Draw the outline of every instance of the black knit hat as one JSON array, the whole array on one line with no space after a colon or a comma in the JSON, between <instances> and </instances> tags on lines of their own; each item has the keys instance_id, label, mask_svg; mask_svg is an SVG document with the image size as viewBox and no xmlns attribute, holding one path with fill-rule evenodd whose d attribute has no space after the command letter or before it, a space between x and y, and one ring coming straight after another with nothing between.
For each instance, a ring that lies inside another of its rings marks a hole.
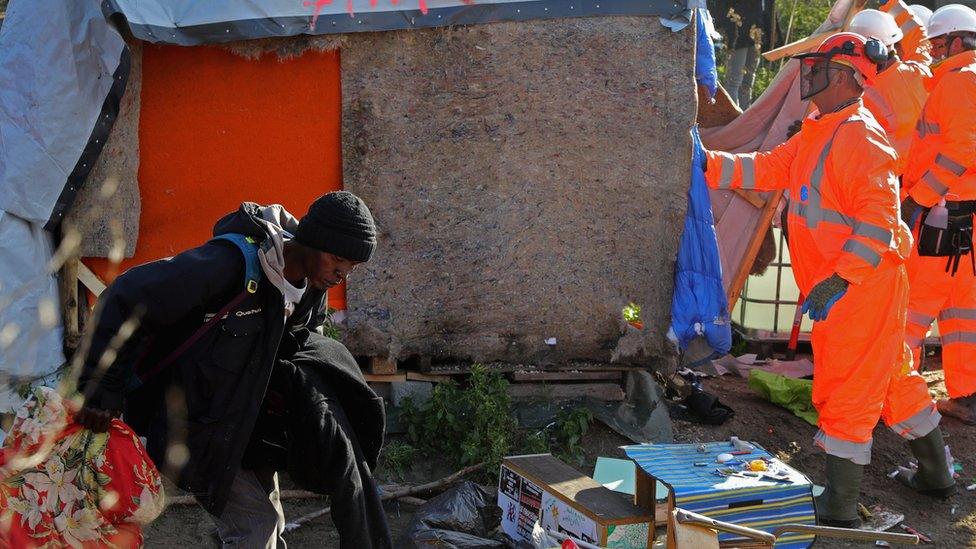
<instances>
[{"instance_id":1,"label":"black knit hat","mask_svg":"<svg viewBox=\"0 0 976 549\"><path fill-rule=\"evenodd\" d=\"M300 221L295 236L297 241L313 249L330 253L349 260L360 262L368 261L374 252L376 245L376 230L372 215L365 203L352 193L343 191L329 193L319 198L311 204L307 213Z\"/></svg>"}]
</instances>

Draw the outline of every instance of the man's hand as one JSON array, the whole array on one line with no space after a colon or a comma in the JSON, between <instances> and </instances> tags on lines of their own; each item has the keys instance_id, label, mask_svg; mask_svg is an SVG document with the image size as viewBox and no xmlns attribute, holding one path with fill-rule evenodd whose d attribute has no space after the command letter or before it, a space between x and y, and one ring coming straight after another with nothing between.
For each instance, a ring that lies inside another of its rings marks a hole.
<instances>
[{"instance_id":1,"label":"man's hand","mask_svg":"<svg viewBox=\"0 0 976 549\"><path fill-rule=\"evenodd\" d=\"M901 218L908 226L912 230L924 208L919 205L910 195L901 204Z\"/></svg>"},{"instance_id":2,"label":"man's hand","mask_svg":"<svg viewBox=\"0 0 976 549\"><path fill-rule=\"evenodd\" d=\"M121 411L113 410L106 410L89 407L84 407L75 414L75 422L96 433L103 433L108 431L112 419L121 416Z\"/></svg>"},{"instance_id":3,"label":"man's hand","mask_svg":"<svg viewBox=\"0 0 976 549\"><path fill-rule=\"evenodd\" d=\"M833 275L814 286L802 307L801 314L808 313L811 320L818 321L826 320L830 310L835 303L846 293L849 283L838 275L833 273Z\"/></svg>"},{"instance_id":4,"label":"man's hand","mask_svg":"<svg viewBox=\"0 0 976 549\"><path fill-rule=\"evenodd\" d=\"M799 133L802 127L802 120L796 120L788 127L787 134L787 139L791 138L798 133Z\"/></svg>"}]
</instances>

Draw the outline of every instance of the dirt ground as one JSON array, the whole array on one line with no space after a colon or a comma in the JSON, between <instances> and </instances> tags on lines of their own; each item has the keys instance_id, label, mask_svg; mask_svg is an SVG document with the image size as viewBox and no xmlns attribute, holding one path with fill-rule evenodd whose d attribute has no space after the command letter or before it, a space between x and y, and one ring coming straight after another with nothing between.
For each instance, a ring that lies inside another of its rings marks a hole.
<instances>
[{"instance_id":1,"label":"dirt ground","mask_svg":"<svg viewBox=\"0 0 976 549\"><path fill-rule=\"evenodd\" d=\"M964 487L976 481L976 429L947 418L942 425L953 455L964 466L958 482L960 489L954 497L944 502L919 496L888 478L886 474L908 461L910 454L904 441L882 426L876 428L872 464L867 467L861 490L861 502L869 507L879 505L905 515L905 522L934 538L931 547L957 548L976 547L976 492L967 492ZM707 426L676 420L674 426L676 442L727 440L730 435L757 442L809 476L816 483L823 484L823 454L811 443L815 428L785 410L763 400L747 387L745 380L733 376L705 380L705 388L735 409L736 416L723 426ZM214 547L211 520L197 507L172 506L146 530L146 547ZM590 474L597 456L624 457L619 447L631 442L595 422L585 437L586 466L582 469ZM338 540L329 517L322 517L286 536L290 547L338 548ZM405 530L415 509L405 504L391 504L387 510L395 537ZM285 504L286 516L290 519L326 506L326 500L287 500ZM414 482L441 477L449 472L444 464L424 463L405 480ZM934 395L945 396L941 369L924 374ZM815 545L824 548L867 547L873 544L822 540Z\"/></svg>"}]
</instances>

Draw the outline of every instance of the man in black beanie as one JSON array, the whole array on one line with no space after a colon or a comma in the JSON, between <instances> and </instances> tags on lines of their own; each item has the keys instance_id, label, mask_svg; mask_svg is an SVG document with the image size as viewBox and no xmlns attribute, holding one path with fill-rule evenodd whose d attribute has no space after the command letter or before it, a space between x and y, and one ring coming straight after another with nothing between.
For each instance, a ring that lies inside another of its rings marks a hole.
<instances>
[{"instance_id":1,"label":"man in black beanie","mask_svg":"<svg viewBox=\"0 0 976 549\"><path fill-rule=\"evenodd\" d=\"M353 357L341 343L321 335L326 291L345 279L357 265L370 259L376 247L376 230L371 213L362 200L348 192L332 192L317 199L299 222L279 205L263 206L248 202L216 223L211 241L176 256L132 268L117 278L99 298L97 316L79 384L87 399L75 419L94 432L105 432L112 418L122 416L145 440L149 453L164 473L193 495L213 517L224 548L283 548L284 515L278 496L277 471L285 471L302 488L331 495L331 512L343 548L392 548L389 530L372 474L383 442L385 420L383 402L367 385Z\"/></svg>"}]
</instances>

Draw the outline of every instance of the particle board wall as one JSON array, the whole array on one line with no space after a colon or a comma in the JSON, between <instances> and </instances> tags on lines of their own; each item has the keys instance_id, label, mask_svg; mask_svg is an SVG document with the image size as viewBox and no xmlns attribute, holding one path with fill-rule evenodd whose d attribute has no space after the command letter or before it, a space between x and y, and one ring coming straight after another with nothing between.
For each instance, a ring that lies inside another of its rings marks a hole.
<instances>
[{"instance_id":1,"label":"particle board wall","mask_svg":"<svg viewBox=\"0 0 976 549\"><path fill-rule=\"evenodd\" d=\"M142 42L133 41L129 44L131 63L124 94L120 103L118 115L103 149L85 182L79 190L74 203L66 215L63 226L77 230L82 234L80 254L89 257L108 257L115 246L120 257L133 257L139 234L140 199L138 183L139 153L139 121L141 102L142 76ZM110 179L116 190L109 200L99 198L103 186Z\"/></svg>"},{"instance_id":2,"label":"particle board wall","mask_svg":"<svg viewBox=\"0 0 976 549\"><path fill-rule=\"evenodd\" d=\"M674 34L653 18L610 17L481 25L446 29L349 35L342 50L343 166L345 187L365 198L378 220L381 240L374 260L362 267L348 293L347 342L355 354L540 362L576 359L636 361L671 356L672 346L667 340L675 258L683 225L690 174L690 128L697 112L693 74L693 28ZM644 331L625 328L620 311L631 300L643 306Z\"/></svg>"},{"instance_id":3,"label":"particle board wall","mask_svg":"<svg viewBox=\"0 0 976 549\"><path fill-rule=\"evenodd\" d=\"M310 50L285 60L274 54L243 57L221 48L144 45L138 135L122 153L137 159L141 210L138 214L138 239L133 256L122 263L121 269L171 255L209 240L214 222L244 201L282 204L299 218L317 196L341 188L339 53ZM116 273L105 259L90 258L85 261L102 277L110 281ZM345 308L343 287L330 291L330 306Z\"/></svg>"}]
</instances>

